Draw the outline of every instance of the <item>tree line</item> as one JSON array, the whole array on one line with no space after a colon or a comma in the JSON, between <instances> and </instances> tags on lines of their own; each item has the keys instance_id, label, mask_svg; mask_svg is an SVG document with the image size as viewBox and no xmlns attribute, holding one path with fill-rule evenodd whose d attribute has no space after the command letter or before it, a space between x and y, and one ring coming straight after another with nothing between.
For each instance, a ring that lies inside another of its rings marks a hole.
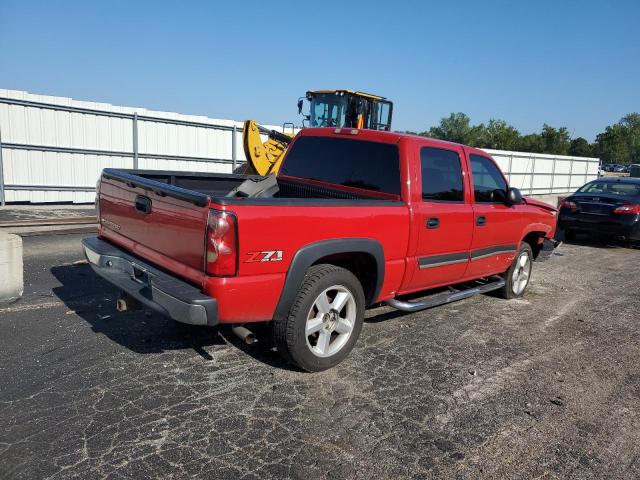
<instances>
[{"instance_id":1,"label":"tree line","mask_svg":"<svg viewBox=\"0 0 640 480\"><path fill-rule=\"evenodd\" d=\"M486 124L472 125L470 119L466 114L458 112L441 119L440 123L426 131L417 134L482 148L590 157L598 157L605 163L627 164L632 163L640 163L640 113L632 113L625 116L618 122L605 128L605 130L597 135L595 141L591 143L582 137L572 138L566 127L555 128L545 123L541 132L523 135L515 128L502 120L492 119Z\"/></svg>"}]
</instances>

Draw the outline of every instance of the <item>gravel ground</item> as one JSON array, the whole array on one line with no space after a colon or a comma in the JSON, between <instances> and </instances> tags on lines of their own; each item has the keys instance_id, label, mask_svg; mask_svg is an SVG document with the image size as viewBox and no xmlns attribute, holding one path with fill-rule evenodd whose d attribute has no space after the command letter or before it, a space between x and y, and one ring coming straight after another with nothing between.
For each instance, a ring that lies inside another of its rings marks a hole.
<instances>
[{"instance_id":1,"label":"gravel ground","mask_svg":"<svg viewBox=\"0 0 640 480\"><path fill-rule=\"evenodd\" d=\"M142 312L119 314L113 308L116 292L81 263L78 235L25 238L26 293L22 301L0 309L0 478L111 478L311 479L534 478L639 478L640 472L640 283L638 272L640 251L596 243L563 245L549 263L535 264L533 280L525 299L506 301L487 295L413 314L400 314L385 307L369 311L362 335L352 355L337 368L317 375L291 371L265 341L251 347L242 346L228 331L188 327Z\"/></svg>"}]
</instances>

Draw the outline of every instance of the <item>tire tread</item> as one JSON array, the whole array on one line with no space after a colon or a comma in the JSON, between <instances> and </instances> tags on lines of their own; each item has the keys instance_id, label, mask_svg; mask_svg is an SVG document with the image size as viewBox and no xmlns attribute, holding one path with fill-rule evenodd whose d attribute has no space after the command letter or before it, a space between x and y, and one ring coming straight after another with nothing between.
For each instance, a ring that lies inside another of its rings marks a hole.
<instances>
[{"instance_id":1,"label":"tire tread","mask_svg":"<svg viewBox=\"0 0 640 480\"><path fill-rule=\"evenodd\" d=\"M304 303L312 296L317 289L319 284L329 275L338 273L350 276L359 286L359 281L349 270L330 264L319 264L311 267L307 272L304 278L301 286L286 316L274 318L273 325L273 332L274 342L278 351L283 357L287 361L308 371L318 371L326 368L310 368L299 363L291 352L296 348L296 322L298 315L306 312L300 312L304 307ZM360 295L364 298L361 288Z\"/></svg>"}]
</instances>

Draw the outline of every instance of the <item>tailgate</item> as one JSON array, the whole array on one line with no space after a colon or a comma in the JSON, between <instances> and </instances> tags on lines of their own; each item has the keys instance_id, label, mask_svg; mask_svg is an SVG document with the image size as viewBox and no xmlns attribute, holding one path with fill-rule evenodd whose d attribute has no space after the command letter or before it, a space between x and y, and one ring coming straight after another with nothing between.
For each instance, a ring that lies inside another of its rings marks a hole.
<instances>
[{"instance_id":1,"label":"tailgate","mask_svg":"<svg viewBox=\"0 0 640 480\"><path fill-rule=\"evenodd\" d=\"M121 171L108 169L103 172L99 188L99 212L101 228L108 237L132 241L134 250L138 245L149 248L179 263L200 271L204 271L204 250L208 213L209 197L201 193L169 185Z\"/></svg>"}]
</instances>

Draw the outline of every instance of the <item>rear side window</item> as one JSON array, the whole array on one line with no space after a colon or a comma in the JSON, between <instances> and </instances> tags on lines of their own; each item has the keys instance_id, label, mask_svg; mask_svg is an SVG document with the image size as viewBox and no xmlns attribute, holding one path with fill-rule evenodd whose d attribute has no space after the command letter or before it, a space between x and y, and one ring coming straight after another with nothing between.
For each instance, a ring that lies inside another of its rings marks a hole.
<instances>
[{"instance_id":1,"label":"rear side window","mask_svg":"<svg viewBox=\"0 0 640 480\"><path fill-rule=\"evenodd\" d=\"M422 197L424 201L451 202L464 202L463 180L460 159L458 154L454 151L444 149L429 147L423 147L420 151L422 180Z\"/></svg>"},{"instance_id":2,"label":"rear side window","mask_svg":"<svg viewBox=\"0 0 640 480\"><path fill-rule=\"evenodd\" d=\"M506 192L507 185L500 171L493 161L486 157L480 155L470 154L470 160L473 178L475 201L479 203L503 203L497 199L494 199L494 191L499 189Z\"/></svg>"},{"instance_id":3,"label":"rear side window","mask_svg":"<svg viewBox=\"0 0 640 480\"><path fill-rule=\"evenodd\" d=\"M303 136L298 138L287 154L281 173L285 175L316 180L351 187L355 187L389 194L400 195L400 170L398 149L397 145L366 141L328 137L321 137Z\"/></svg>"}]
</instances>

